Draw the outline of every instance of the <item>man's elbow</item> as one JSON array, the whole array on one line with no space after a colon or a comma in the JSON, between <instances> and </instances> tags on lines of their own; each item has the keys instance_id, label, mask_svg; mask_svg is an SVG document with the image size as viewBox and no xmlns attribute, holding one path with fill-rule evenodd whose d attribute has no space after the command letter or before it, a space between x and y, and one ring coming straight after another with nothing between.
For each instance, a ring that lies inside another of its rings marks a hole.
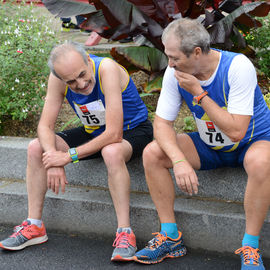
<instances>
[{"instance_id":1,"label":"man's elbow","mask_svg":"<svg viewBox=\"0 0 270 270\"><path fill-rule=\"evenodd\" d=\"M233 132L229 135L228 136L232 142L236 143L237 142L241 141L245 136L246 132L240 131L235 131Z\"/></svg>"},{"instance_id":2,"label":"man's elbow","mask_svg":"<svg viewBox=\"0 0 270 270\"><path fill-rule=\"evenodd\" d=\"M109 134L109 137L111 141L111 143L121 143L123 139L123 131L119 131L117 132L113 132Z\"/></svg>"}]
</instances>

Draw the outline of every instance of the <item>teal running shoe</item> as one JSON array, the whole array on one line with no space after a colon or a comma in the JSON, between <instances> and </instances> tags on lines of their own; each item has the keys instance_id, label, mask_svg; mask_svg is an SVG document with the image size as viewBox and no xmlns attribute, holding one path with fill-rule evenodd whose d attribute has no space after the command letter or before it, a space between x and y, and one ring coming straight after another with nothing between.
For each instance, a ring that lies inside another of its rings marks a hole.
<instances>
[{"instance_id":1,"label":"teal running shoe","mask_svg":"<svg viewBox=\"0 0 270 270\"><path fill-rule=\"evenodd\" d=\"M256 249L249 246L243 246L235 251L235 254L239 254L241 257L241 270L265 270L265 268L263 264L262 258L259 252L259 250L258 248Z\"/></svg>"},{"instance_id":2,"label":"teal running shoe","mask_svg":"<svg viewBox=\"0 0 270 270\"><path fill-rule=\"evenodd\" d=\"M143 249L138 252L134 255L133 260L140 263L149 264L154 264L158 263L162 261L166 258L177 258L186 255L187 251L185 246L184 245L182 237L182 234L179 230L179 237L176 239L171 239L169 236L168 238L166 232L161 231L163 232L157 233L153 233L153 235L156 235L153 239L149 241L147 246Z\"/></svg>"}]
</instances>

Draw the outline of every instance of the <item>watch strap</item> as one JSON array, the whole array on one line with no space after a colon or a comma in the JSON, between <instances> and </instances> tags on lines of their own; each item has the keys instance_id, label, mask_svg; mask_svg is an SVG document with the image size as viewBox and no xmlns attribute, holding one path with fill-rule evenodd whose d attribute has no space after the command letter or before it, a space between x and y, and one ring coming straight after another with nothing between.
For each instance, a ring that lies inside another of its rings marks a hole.
<instances>
[{"instance_id":1,"label":"watch strap","mask_svg":"<svg viewBox=\"0 0 270 270\"><path fill-rule=\"evenodd\" d=\"M209 94L208 93L207 91L203 91L202 93L196 96L194 96L194 98L197 102L197 104L200 104L203 97L204 97Z\"/></svg>"},{"instance_id":2,"label":"watch strap","mask_svg":"<svg viewBox=\"0 0 270 270\"><path fill-rule=\"evenodd\" d=\"M79 162L78 156L78 152L77 152L76 148L70 148L68 151L69 154L71 158L73 163L75 163Z\"/></svg>"}]
</instances>

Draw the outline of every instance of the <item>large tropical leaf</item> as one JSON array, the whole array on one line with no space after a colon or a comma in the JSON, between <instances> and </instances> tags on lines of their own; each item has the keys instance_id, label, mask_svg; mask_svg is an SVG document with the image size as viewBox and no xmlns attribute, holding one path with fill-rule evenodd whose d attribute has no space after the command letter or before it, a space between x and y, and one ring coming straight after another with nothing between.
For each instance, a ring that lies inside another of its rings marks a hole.
<instances>
[{"instance_id":1,"label":"large tropical leaf","mask_svg":"<svg viewBox=\"0 0 270 270\"><path fill-rule=\"evenodd\" d=\"M113 29L111 39L116 40L122 38L124 34L132 36L136 36L140 34L144 35L154 46L163 51L163 47L160 38L163 31L163 27L156 21L150 17L143 12L136 6L129 1L123 0L97 0L93 2L97 9L102 7L103 14L106 19L110 25ZM138 0L134 1L138 4L144 1ZM160 11L157 6L156 9ZM153 2L153 0L150 1Z\"/></svg>"},{"instance_id":2,"label":"large tropical leaf","mask_svg":"<svg viewBox=\"0 0 270 270\"><path fill-rule=\"evenodd\" d=\"M266 10L268 9L267 15L270 7L269 3L259 1L259 2L248 3L248 4L241 6L225 17L224 17L218 21L213 23L209 25L205 25L211 36L211 44L225 44L225 48L232 48L232 42L231 37L232 35L236 36L240 46L245 46L245 42L242 36L236 28L235 21L239 20L238 23L244 23L244 19L248 18L252 20L248 20L249 25L252 21L252 26L255 27L260 25L258 21L252 19L249 14L257 14L256 16L260 15L261 7L262 5ZM209 18L209 13L208 16L209 21L211 21Z\"/></svg>"},{"instance_id":3,"label":"large tropical leaf","mask_svg":"<svg viewBox=\"0 0 270 270\"><path fill-rule=\"evenodd\" d=\"M133 65L149 74L155 73L165 69L168 63L166 55L159 50L155 48L145 47L147 46L142 46L138 47L134 46L135 47L119 48L115 48L110 52L114 59L115 59L124 66L126 67L132 64Z\"/></svg>"},{"instance_id":4,"label":"large tropical leaf","mask_svg":"<svg viewBox=\"0 0 270 270\"><path fill-rule=\"evenodd\" d=\"M67 17L79 15L88 14L96 11L96 9L93 5L89 5L89 4L74 0L56 0L58 1L52 0L42 0L42 1L45 6L51 13L57 17Z\"/></svg>"}]
</instances>

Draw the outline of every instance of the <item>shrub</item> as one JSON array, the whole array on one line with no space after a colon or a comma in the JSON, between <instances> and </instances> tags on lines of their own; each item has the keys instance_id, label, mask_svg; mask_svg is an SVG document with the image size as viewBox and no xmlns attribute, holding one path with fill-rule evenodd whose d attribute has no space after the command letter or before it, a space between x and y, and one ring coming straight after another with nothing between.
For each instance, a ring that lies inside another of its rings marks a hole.
<instances>
[{"instance_id":1,"label":"shrub","mask_svg":"<svg viewBox=\"0 0 270 270\"><path fill-rule=\"evenodd\" d=\"M264 95L264 98L267 105L270 110L270 93L268 93Z\"/></svg>"},{"instance_id":2,"label":"shrub","mask_svg":"<svg viewBox=\"0 0 270 270\"><path fill-rule=\"evenodd\" d=\"M262 27L258 28L253 28L250 32L246 37L248 44L252 46L255 50L258 61L257 59L258 68L269 78L270 78L270 42L270 14L268 14L268 16L264 18L260 18L257 20L260 20L262 24Z\"/></svg>"},{"instance_id":3,"label":"shrub","mask_svg":"<svg viewBox=\"0 0 270 270\"><path fill-rule=\"evenodd\" d=\"M34 6L25 4L17 5L10 3L3 3L3 0L0 0L0 68L1 72L0 81L0 124L4 117L22 120L33 114L40 112L43 105L43 100L47 83L47 77L49 73L49 69L47 66L47 58L52 47L56 42L55 34L49 27L50 22L41 14L37 14Z\"/></svg>"}]
</instances>

